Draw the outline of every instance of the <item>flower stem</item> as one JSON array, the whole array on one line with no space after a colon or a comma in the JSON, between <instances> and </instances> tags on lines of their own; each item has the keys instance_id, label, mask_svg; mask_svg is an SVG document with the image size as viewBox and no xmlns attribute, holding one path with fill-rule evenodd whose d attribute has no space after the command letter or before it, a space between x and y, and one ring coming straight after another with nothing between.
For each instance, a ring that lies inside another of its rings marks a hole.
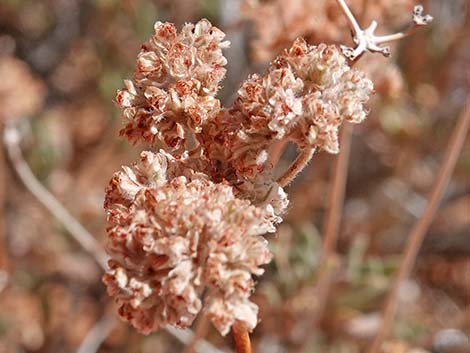
<instances>
[{"instance_id":1,"label":"flower stem","mask_svg":"<svg viewBox=\"0 0 470 353\"><path fill-rule=\"evenodd\" d=\"M236 350L237 353L253 353L251 346L251 343L248 331L241 325L237 322L233 325L232 329L234 340L235 340Z\"/></svg>"},{"instance_id":2,"label":"flower stem","mask_svg":"<svg viewBox=\"0 0 470 353\"><path fill-rule=\"evenodd\" d=\"M333 180L329 188L328 205L323 231L323 238L318 270L317 282L316 284L317 308L314 319L316 321L320 320L323 314L332 282L331 265L330 267L331 260L335 255L335 251L338 239L344 204L347 179L353 130L353 125L349 124L345 124L342 128L340 138L341 152L337 157L333 169Z\"/></svg>"},{"instance_id":3,"label":"flower stem","mask_svg":"<svg viewBox=\"0 0 470 353\"><path fill-rule=\"evenodd\" d=\"M307 148L301 152L296 159L281 177L277 180L278 184L282 187L286 186L301 172L311 159L315 151L315 148Z\"/></svg>"},{"instance_id":4,"label":"flower stem","mask_svg":"<svg viewBox=\"0 0 470 353\"><path fill-rule=\"evenodd\" d=\"M81 223L75 219L67 209L40 183L31 170L24 158L20 146L20 133L13 122L9 121L6 125L3 132L3 140L9 157L13 167L20 179L26 187L37 199L55 218L61 222L64 227L69 233L88 253L92 254L97 263L105 270L107 269L107 263L108 257L104 250L93 235L89 233Z\"/></svg>"},{"instance_id":5,"label":"flower stem","mask_svg":"<svg viewBox=\"0 0 470 353\"><path fill-rule=\"evenodd\" d=\"M413 26L402 32L398 32L393 34L381 36L376 36L376 38L375 42L379 44L396 41L400 40L414 34L415 30L416 30L416 26Z\"/></svg>"},{"instance_id":6,"label":"flower stem","mask_svg":"<svg viewBox=\"0 0 470 353\"><path fill-rule=\"evenodd\" d=\"M415 224L410 233L398 271L394 280L383 311L382 321L378 331L367 353L376 353L380 351L383 342L393 322L398 304L399 291L401 286L409 275L414 264L419 250L433 218L438 208L439 203L450 180L451 176L461 152L470 126L470 97L450 138L446 152L442 160L441 166L431 191L427 205L421 217Z\"/></svg>"}]
</instances>

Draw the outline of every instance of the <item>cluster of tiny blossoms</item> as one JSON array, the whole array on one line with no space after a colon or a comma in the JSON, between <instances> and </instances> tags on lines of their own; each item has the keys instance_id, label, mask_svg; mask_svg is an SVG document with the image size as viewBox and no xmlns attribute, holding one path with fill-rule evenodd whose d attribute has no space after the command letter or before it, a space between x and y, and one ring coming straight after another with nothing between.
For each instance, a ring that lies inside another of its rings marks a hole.
<instances>
[{"instance_id":1,"label":"cluster of tiny blossoms","mask_svg":"<svg viewBox=\"0 0 470 353\"><path fill-rule=\"evenodd\" d=\"M338 129L344 119L356 123L364 121L366 114L363 105L368 99L373 89L372 82L364 77L363 73L349 68L343 55L337 47L324 45L310 46L302 39L297 39L290 48L273 62L264 76L252 75L241 87L235 106L245 118L243 129L245 133L257 135L263 134L266 139L291 139L301 148L311 147L325 150L331 153L339 153Z\"/></svg>"},{"instance_id":2,"label":"cluster of tiny blossoms","mask_svg":"<svg viewBox=\"0 0 470 353\"><path fill-rule=\"evenodd\" d=\"M121 108L128 123L121 131L130 141L145 140L153 143L156 138L163 142L166 148L174 150L182 150L189 132L199 133L203 125L220 111L220 101L214 97L219 89L219 83L225 75L224 65L228 62L222 54L222 49L227 48L230 42L222 41L226 35L206 20L202 20L195 25L187 23L178 35L174 24L157 22L155 26L155 35L141 46L142 50L138 57L136 71L132 80L125 81L126 89L119 92L116 98L117 105Z\"/></svg>"},{"instance_id":3,"label":"cluster of tiny blossoms","mask_svg":"<svg viewBox=\"0 0 470 353\"><path fill-rule=\"evenodd\" d=\"M311 46L300 38L274 61L263 76L252 75L240 87L237 98L231 107L223 108L215 96L225 72L223 66L227 63L221 51L228 46L223 33L205 19L194 25L187 23L179 34L172 24L156 22L154 35L142 46L133 79L125 82L125 88L117 93L116 103L122 109L126 124L121 133L132 142L145 142L153 151L143 151L138 162L115 173L107 189L105 203L108 216L108 251L111 257L108 270L104 277L109 293L118 303L120 316L131 323L141 332L148 333L168 325L183 327L190 326L199 312L207 316L221 334L225 335L235 323L251 331L258 322L258 307L249 300L255 284L253 277L263 274L261 266L270 262L272 256L264 235L273 233L288 205L287 195L274 178L274 166L269 163L269 152L275 143L290 141L295 142L300 149L320 149L333 153L338 153L338 128L344 120L355 123L362 121L366 115L364 105L372 91L372 83L360 72L350 68L338 47L325 45Z\"/></svg>"}]
</instances>

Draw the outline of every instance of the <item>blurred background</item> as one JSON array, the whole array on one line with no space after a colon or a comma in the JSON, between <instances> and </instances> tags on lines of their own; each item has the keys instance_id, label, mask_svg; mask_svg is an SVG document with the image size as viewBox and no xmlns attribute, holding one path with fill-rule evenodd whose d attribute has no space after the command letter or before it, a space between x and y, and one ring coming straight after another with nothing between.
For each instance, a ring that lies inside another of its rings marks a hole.
<instances>
[{"instance_id":1,"label":"blurred background","mask_svg":"<svg viewBox=\"0 0 470 353\"><path fill-rule=\"evenodd\" d=\"M84 238L86 250L69 233L71 223L57 202L41 188L42 184L100 244L105 244L104 190L113 172L135 160L144 146L133 147L117 135L122 122L112 100L123 79L131 76L140 44L152 34L154 21L170 21L179 25L206 17L226 33L233 46L224 53L230 62L221 97L226 104L230 104L242 79L252 72L262 72L269 62L297 36L305 36L311 44L322 42L352 44L346 21L333 0L0 0L0 128L6 144L0 144L0 353L111 352L152 353L210 351L181 341L181 334L164 332L143 336L118 319L116 310L101 281L102 270L93 255L97 247ZM469 93L470 31L470 0L428 0L424 10L434 16L434 23L392 47L392 58L368 55L358 65L372 76L377 92L370 104L370 116L366 122L354 128L345 201L338 242L327 258L330 283L327 291L318 292L318 270L321 261L322 233L335 156L320 152L301 176L288 189L292 206L271 245L276 257L259 280L254 300L260 307L260 323L252 336L256 353L307 352L359 353L370 342L379 327L381 310L411 227L421 215L457 118ZM387 353L470 352L470 141L468 137L452 179L424 242L411 276L400 291L398 313L382 351ZM413 0L348 0L352 8L365 26L373 19L380 21L378 33L392 33L410 23ZM211 326L199 319L193 330L221 350L233 349L232 337L221 338ZM288 148L280 161L286 165L294 158L295 150ZM27 188L19 175L30 183Z\"/></svg>"}]
</instances>

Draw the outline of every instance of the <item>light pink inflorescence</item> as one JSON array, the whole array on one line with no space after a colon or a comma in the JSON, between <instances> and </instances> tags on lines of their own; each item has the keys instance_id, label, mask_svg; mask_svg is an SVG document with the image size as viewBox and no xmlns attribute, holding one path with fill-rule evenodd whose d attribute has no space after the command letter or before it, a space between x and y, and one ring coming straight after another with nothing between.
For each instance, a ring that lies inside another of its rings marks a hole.
<instances>
[{"instance_id":1,"label":"light pink inflorescence","mask_svg":"<svg viewBox=\"0 0 470 353\"><path fill-rule=\"evenodd\" d=\"M367 116L364 105L372 91L372 83L360 72L350 68L337 47L324 45L313 46L300 39L274 61L263 76L252 75L240 87L237 98L231 107L223 108L215 96L225 72L223 68L226 62L221 50L228 46L223 33L204 19L194 25L187 23L179 34L172 24L158 22L155 26L155 35L142 46L133 79L125 82L125 88L117 93L116 102L123 111L126 125L121 132L132 142L145 141L154 149L159 144L163 149L158 152L147 151L142 153L138 162L115 173L106 191L105 206L108 216L108 253L112 256L104 279L109 293L118 303L120 316L134 325L140 332L148 333L168 325L187 328L199 313L207 316L224 336L236 321L250 331L256 326L258 308L249 298L254 289L254 277L263 274L261 266L270 262L272 256L263 235L273 233L288 205L287 195L274 177L274 167L269 160L269 152L275 143L291 141L301 149L317 149L338 153L338 129L343 121L360 122Z\"/></svg>"},{"instance_id":2,"label":"light pink inflorescence","mask_svg":"<svg viewBox=\"0 0 470 353\"><path fill-rule=\"evenodd\" d=\"M164 184L155 183L153 187L143 187L135 194L131 205L115 209L110 225L108 249L113 256L108 273L104 277L110 295L115 296L120 307L120 315L145 334L168 324L183 328L190 325L204 305L204 312L222 334L226 334L235 320L241 321L250 331L257 323L257 306L248 300L254 286L252 275L260 275L265 271L259 267L271 261L271 254L262 235L275 230L266 210L250 205L249 201L236 198L230 186L224 183L216 184L204 178L189 179L181 175ZM121 199L125 200L131 195L126 193Z\"/></svg>"},{"instance_id":3,"label":"light pink inflorescence","mask_svg":"<svg viewBox=\"0 0 470 353\"><path fill-rule=\"evenodd\" d=\"M242 86L239 91L239 97L235 103L235 108L239 110L245 118L243 122L243 134L262 135L268 140L279 140L288 139L295 142L300 148L313 147L332 153L339 153L338 130L344 120L355 123L362 122L367 115L363 104L368 100L373 90L372 82L361 72L350 68L338 47L321 44L317 46L309 45L302 39L297 39L291 48L287 50L273 62L264 76L252 75Z\"/></svg>"},{"instance_id":4,"label":"light pink inflorescence","mask_svg":"<svg viewBox=\"0 0 470 353\"><path fill-rule=\"evenodd\" d=\"M214 97L225 74L226 59L222 54L222 49L227 48L230 42L223 41L225 34L206 20L202 20L195 24L186 24L179 34L173 24L157 22L155 26L155 34L141 48L137 61L137 67L132 80L125 80L125 88L117 93L116 101L128 122L120 132L131 141L143 140L153 144L157 140L163 142L166 148L173 150L183 150L189 133L199 133L203 125L220 111L220 101Z\"/></svg>"}]
</instances>

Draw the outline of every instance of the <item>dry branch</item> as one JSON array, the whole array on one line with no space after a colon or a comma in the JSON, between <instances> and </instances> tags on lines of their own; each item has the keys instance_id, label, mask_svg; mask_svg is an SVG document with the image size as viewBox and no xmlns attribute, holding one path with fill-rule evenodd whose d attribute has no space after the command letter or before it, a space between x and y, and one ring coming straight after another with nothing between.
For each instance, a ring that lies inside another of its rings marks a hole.
<instances>
[{"instance_id":1,"label":"dry branch","mask_svg":"<svg viewBox=\"0 0 470 353\"><path fill-rule=\"evenodd\" d=\"M375 353L379 352L383 341L390 329L397 309L399 291L402 284L409 275L415 263L416 258L425 236L439 205L440 201L449 182L461 151L470 125L470 96L449 140L448 146L439 171L429 196L427 205L422 215L415 224L410 233L398 271L393 281L392 287L387 299L384 307L382 321L377 334L374 339L367 353Z\"/></svg>"},{"instance_id":2,"label":"dry branch","mask_svg":"<svg viewBox=\"0 0 470 353\"><path fill-rule=\"evenodd\" d=\"M252 351L250 338L249 333L244 327L237 323L235 324L234 324L232 329L236 347L237 353L253 353Z\"/></svg>"},{"instance_id":3,"label":"dry branch","mask_svg":"<svg viewBox=\"0 0 470 353\"><path fill-rule=\"evenodd\" d=\"M333 180L330 187L329 193L328 208L325 221L323 228L323 238L316 286L317 300L317 307L315 311L315 320L320 319L326 303L331 282L330 260L334 254L338 238L343 209L351 145L352 138L353 126L349 124L344 124L340 137L341 145L341 152L336 159L333 168Z\"/></svg>"}]
</instances>

